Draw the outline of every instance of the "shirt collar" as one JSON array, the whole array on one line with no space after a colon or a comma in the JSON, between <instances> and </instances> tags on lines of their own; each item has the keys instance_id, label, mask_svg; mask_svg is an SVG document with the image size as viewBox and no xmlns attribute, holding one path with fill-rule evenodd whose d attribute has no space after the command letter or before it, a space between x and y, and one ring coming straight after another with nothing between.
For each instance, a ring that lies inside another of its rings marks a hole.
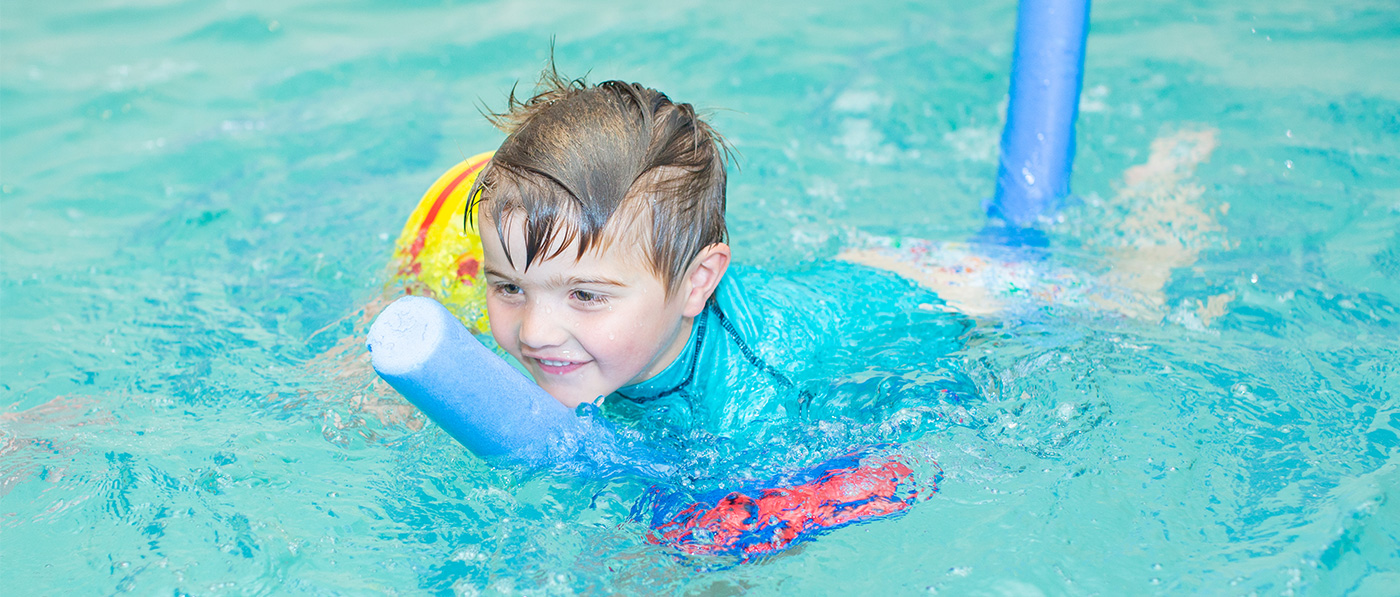
<instances>
[{"instance_id":1,"label":"shirt collar","mask_svg":"<svg viewBox=\"0 0 1400 597\"><path fill-rule=\"evenodd\" d=\"M648 401L680 390L691 383L694 379L696 366L703 343L703 337L707 330L710 309L714 308L712 303L695 319L685 346L673 361L658 374L644 381L620 388L615 392L625 398L636 401Z\"/></svg>"}]
</instances>

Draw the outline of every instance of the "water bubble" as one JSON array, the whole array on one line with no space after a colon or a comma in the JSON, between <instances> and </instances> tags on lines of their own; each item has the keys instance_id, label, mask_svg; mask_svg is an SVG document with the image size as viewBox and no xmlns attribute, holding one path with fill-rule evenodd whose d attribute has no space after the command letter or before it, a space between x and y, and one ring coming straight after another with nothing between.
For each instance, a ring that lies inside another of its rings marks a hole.
<instances>
[{"instance_id":1,"label":"water bubble","mask_svg":"<svg viewBox=\"0 0 1400 597\"><path fill-rule=\"evenodd\" d=\"M1076 409L1074 404L1068 403L1061 403L1056 410L1056 415L1062 420L1068 420L1073 417Z\"/></svg>"}]
</instances>

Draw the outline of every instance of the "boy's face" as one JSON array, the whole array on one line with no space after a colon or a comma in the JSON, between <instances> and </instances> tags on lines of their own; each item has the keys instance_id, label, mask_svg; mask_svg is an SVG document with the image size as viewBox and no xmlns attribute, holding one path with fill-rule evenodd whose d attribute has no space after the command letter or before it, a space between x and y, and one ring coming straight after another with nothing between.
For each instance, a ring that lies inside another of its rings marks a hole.
<instances>
[{"instance_id":1,"label":"boy's face","mask_svg":"<svg viewBox=\"0 0 1400 597\"><path fill-rule=\"evenodd\" d=\"M488 285L486 302L492 335L503 348L522 363L541 387L569 408L605 396L621 387L653 377L672 362L687 342L693 317L698 311L683 290L669 297L661 280L648 267L640 243L619 240L576 259L576 244L565 248L557 257L525 266L523 216L508 217L504 229L512 251L509 259L493 221L481 216L478 229L483 243L486 280Z\"/></svg>"}]
</instances>

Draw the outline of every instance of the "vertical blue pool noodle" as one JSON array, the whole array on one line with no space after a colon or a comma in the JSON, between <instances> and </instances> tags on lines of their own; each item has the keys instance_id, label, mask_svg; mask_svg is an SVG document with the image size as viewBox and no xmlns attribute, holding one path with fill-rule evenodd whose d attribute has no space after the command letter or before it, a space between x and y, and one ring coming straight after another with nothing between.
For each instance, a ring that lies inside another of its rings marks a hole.
<instances>
[{"instance_id":1,"label":"vertical blue pool noodle","mask_svg":"<svg viewBox=\"0 0 1400 597\"><path fill-rule=\"evenodd\" d=\"M624 442L596 415L596 407L567 408L480 343L445 307L431 298L406 295L388 306L371 325L367 342L375 372L454 438L479 457L537 468L562 469L586 475L603 476L624 472L650 477L664 476L669 466L649 449Z\"/></svg>"},{"instance_id":2,"label":"vertical blue pool noodle","mask_svg":"<svg viewBox=\"0 0 1400 597\"><path fill-rule=\"evenodd\" d=\"M1089 0L1020 0L1006 125L1002 136L996 193L988 209L988 216L1004 223L1007 228L1029 230L1042 218L1052 216L1068 192L1075 147L1074 123L1077 117L1089 16Z\"/></svg>"}]
</instances>

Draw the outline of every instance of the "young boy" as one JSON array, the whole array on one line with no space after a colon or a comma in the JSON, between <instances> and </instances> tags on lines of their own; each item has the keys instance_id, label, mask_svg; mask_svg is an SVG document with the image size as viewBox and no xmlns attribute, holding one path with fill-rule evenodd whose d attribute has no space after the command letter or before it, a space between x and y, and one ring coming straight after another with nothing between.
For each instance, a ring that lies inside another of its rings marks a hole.
<instances>
[{"instance_id":1,"label":"young boy","mask_svg":"<svg viewBox=\"0 0 1400 597\"><path fill-rule=\"evenodd\" d=\"M1161 287L1171 269L1189 263L1212 238L1213 220L1194 206L1200 190L1190 181L1196 165L1207 159L1215 143L1212 131L1178 133L1155 142L1148 164L1128 170L1123 192L1112 200L1129 216L1113 227L1136 244L1111 254L1119 258L1104 283L1044 260L998 257L981 246L870 238L831 261L779 277L730 265L731 252L725 241L725 150L719 136L685 104L676 104L659 91L616 81L590 86L546 72L539 94L494 118L510 134L474 183L468 211L482 237L490 332L547 392L566 405L606 402L609 412L674 433L699 432L711 440L772 439L774 434L839 433L815 444L901 440L899 425L916 434L926 419L968 423L961 397L978 394L951 354L960 348L972 315L1046 304L1115 312L1139 319L1208 325L1232 298L1224 294L1168 314ZM1159 222L1191 221L1200 238L1182 236ZM796 425L797 417L838 425Z\"/></svg>"},{"instance_id":2,"label":"young boy","mask_svg":"<svg viewBox=\"0 0 1400 597\"><path fill-rule=\"evenodd\" d=\"M677 104L656 90L614 80L591 86L546 72L537 95L523 103L511 98L508 111L493 120L510 134L472 187L467 218L473 218L483 244L488 314L492 336L554 397L568 406L607 401L610 409L675 430L701 430L725 437L763 420L787 424L755 427L787 428L798 411L827 415L851 406L868 420L872 393L859 388L843 394L827 373L855 361L868 368L870 361L841 341L863 330L897 328L890 342L913 341L924 356L965 331L964 322L932 308L939 299L896 276L848 264L828 264L823 270L776 279L754 271L730 271L731 250L725 242L725 150L720 137L686 104ZM886 297L888 309L869 309L869 292ZM919 328L910 311L936 325ZM813 405L813 388L824 397Z\"/></svg>"}]
</instances>

